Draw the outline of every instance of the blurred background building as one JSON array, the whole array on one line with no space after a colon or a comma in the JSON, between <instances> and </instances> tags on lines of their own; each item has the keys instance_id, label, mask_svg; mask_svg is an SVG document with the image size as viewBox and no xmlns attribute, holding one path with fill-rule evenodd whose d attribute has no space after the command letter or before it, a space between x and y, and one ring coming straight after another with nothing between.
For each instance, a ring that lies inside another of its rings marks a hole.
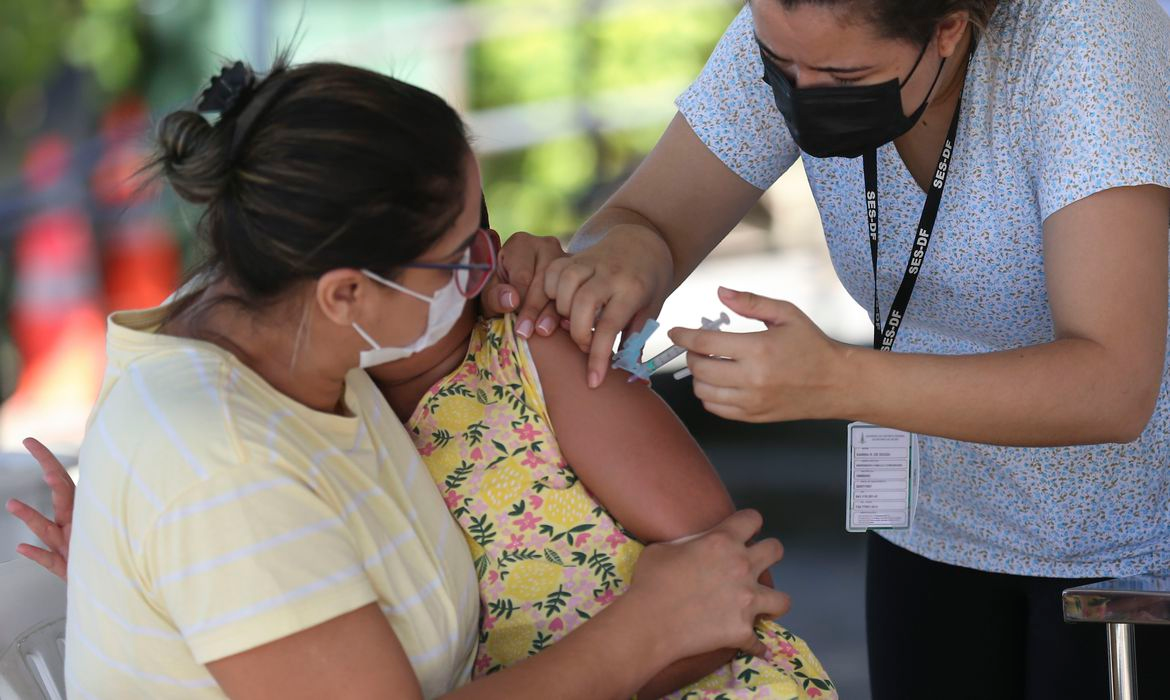
<instances>
[{"instance_id":1,"label":"blurred background building","mask_svg":"<svg viewBox=\"0 0 1170 700\"><path fill-rule=\"evenodd\" d=\"M742 3L738 0L0 0L0 451L18 450L21 438L33 434L63 453L75 452L102 375L105 316L112 310L155 305L171 292L198 251L192 236L193 213L168 193L134 177L149 152L149 127L166 111L188 104L226 60L242 58L262 70L281 46L294 44L296 61L335 60L379 70L436 91L467 117L481 160L493 223L505 236L516 230L567 238L640 162L675 112L673 100L700 71L710 51ZM835 421L750 427L713 419L695 402L687 384L666 375L654 383L697 436L741 504L764 510L769 533L783 537L788 553L775 572L779 586L793 595L794 610L783 620L811 642L849 700L867 698L863 610L863 539L843 532L844 473L843 426ZM864 345L871 335L865 312L840 288L828 259L818 218L798 163L669 302L660 319L665 327L698 324L699 316L719 314L714 287L724 283L796 302L831 336ZM654 352L667 344L662 333L648 347ZM741 320L732 330L753 328Z\"/></svg>"}]
</instances>

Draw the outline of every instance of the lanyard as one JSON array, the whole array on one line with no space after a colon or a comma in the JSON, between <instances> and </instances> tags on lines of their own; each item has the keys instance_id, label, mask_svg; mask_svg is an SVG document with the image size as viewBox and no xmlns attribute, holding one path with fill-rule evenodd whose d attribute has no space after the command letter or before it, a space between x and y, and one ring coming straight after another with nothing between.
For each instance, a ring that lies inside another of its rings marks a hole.
<instances>
[{"instance_id":1,"label":"lanyard","mask_svg":"<svg viewBox=\"0 0 1170 700\"><path fill-rule=\"evenodd\" d=\"M876 149L868 150L863 157L867 219L874 276L874 350L891 351L901 325L932 235L949 169L960 119L960 99L941 152L938 164L919 222L916 236L903 278L892 304L884 328L880 321L880 309L878 297L878 244L879 240L877 158Z\"/></svg>"}]
</instances>

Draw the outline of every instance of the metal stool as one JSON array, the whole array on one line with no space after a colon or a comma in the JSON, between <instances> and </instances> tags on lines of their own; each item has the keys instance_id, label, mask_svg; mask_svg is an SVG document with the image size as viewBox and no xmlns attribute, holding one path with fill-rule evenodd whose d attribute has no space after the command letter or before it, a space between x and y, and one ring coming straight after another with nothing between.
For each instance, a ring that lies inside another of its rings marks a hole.
<instances>
[{"instance_id":1,"label":"metal stool","mask_svg":"<svg viewBox=\"0 0 1170 700\"><path fill-rule=\"evenodd\" d=\"M1136 663L1133 625L1138 624L1170 624L1170 572L1159 574L1149 574L1116 579L1066 590L1062 594L1065 622L1093 622L1106 624L1110 673L1111 696L1112 700L1137 700L1138 696L1135 674Z\"/></svg>"}]
</instances>

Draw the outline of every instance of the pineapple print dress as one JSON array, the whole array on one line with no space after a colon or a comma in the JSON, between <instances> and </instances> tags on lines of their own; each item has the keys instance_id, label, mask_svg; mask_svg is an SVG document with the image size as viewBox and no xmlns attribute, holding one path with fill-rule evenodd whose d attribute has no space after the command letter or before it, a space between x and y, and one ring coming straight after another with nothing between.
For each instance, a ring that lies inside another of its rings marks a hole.
<instances>
[{"instance_id":1,"label":"pineapple print dress","mask_svg":"<svg viewBox=\"0 0 1170 700\"><path fill-rule=\"evenodd\" d=\"M643 545L624 529L588 491L562 457L552 432L538 377L524 341L514 334L511 317L481 321L473 332L464 364L432 387L423 398L407 425L424 462L468 540L479 581L482 602L479 644L473 677L489 674L539 652L600 611L626 588ZM759 623L755 632L770 650L771 661L741 654L720 670L669 696L680 700L758 698L836 698L836 690L822 667L803 641L773 622Z\"/></svg>"}]
</instances>

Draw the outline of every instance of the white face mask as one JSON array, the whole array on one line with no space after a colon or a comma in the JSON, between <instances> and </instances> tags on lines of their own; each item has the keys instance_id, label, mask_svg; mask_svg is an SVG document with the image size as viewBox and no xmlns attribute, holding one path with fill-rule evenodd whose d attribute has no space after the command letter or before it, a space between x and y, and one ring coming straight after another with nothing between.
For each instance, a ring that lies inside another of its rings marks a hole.
<instances>
[{"instance_id":1,"label":"white face mask","mask_svg":"<svg viewBox=\"0 0 1170 700\"><path fill-rule=\"evenodd\" d=\"M382 347L363 329L355 321L352 325L356 332L371 346L370 350L362 351L360 355L360 367L364 369L408 357L435 344L448 334L460 317L467 300L460 292L453 274L449 283L435 292L433 296L428 297L394 282L383 278L368 270L362 270L363 274L381 284L414 297L429 304L427 326L421 336L408 346L400 347Z\"/></svg>"}]
</instances>

